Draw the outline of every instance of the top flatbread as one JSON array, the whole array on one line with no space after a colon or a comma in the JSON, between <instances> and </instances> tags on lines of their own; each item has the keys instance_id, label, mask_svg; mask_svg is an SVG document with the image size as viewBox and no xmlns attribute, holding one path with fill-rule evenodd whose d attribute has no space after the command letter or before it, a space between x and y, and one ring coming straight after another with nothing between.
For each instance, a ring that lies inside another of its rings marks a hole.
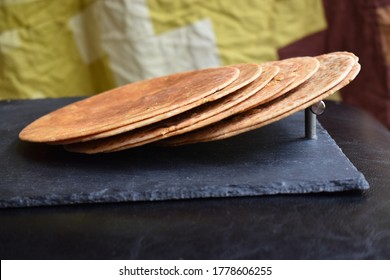
<instances>
[{"instance_id":1,"label":"top flatbread","mask_svg":"<svg viewBox=\"0 0 390 280\"><path fill-rule=\"evenodd\" d=\"M139 127L170 117L174 113L178 114L198 106L204 102L204 98L211 96L233 82L239 76L239 69L232 67L217 67L173 74L129 84L74 103L43 116L23 129L19 135L20 139L33 142L54 142L77 138L109 130L132 123Z\"/></svg>"},{"instance_id":2,"label":"top flatbread","mask_svg":"<svg viewBox=\"0 0 390 280\"><path fill-rule=\"evenodd\" d=\"M320 63L320 68L308 81L294 89L285 96L228 119L201 129L192 132L167 139L162 142L163 145L174 146L199 142L213 141L226 138L248 131L258 128L292 114L293 113L303 109L326 97L347 84L356 76L360 69L360 65L356 61L355 57L347 54L338 53L322 55L317 57Z\"/></svg>"},{"instance_id":3,"label":"top flatbread","mask_svg":"<svg viewBox=\"0 0 390 280\"><path fill-rule=\"evenodd\" d=\"M238 68L240 72L239 75L235 81L226 87L210 96L204 99L202 103L209 103L213 101L218 102L221 96L226 98L225 95L229 94L236 91L252 82L259 77L262 72L262 68L257 64L251 64L244 64L230 65L233 67ZM53 143L51 144L68 144L88 141L102 138L106 138L115 135L121 134L130 131L134 131L134 124L131 124L123 126L107 131L83 137L80 138L70 139L66 141ZM189 112L199 107L199 106L189 111L185 110L187 111L183 114L193 114ZM153 118L157 120L158 115ZM171 115L176 115L175 112ZM204 107L206 104L200 106Z\"/></svg>"}]
</instances>

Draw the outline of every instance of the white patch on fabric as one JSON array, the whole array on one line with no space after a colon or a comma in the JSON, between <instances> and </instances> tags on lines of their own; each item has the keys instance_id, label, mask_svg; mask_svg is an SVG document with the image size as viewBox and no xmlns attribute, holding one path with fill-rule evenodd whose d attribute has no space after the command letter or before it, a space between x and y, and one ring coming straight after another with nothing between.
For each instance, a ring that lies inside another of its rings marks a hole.
<instances>
[{"instance_id":1,"label":"white patch on fabric","mask_svg":"<svg viewBox=\"0 0 390 280\"><path fill-rule=\"evenodd\" d=\"M21 41L17 30L15 29L6 31L0 33L0 52L5 53L6 53L21 46Z\"/></svg>"},{"instance_id":2,"label":"white patch on fabric","mask_svg":"<svg viewBox=\"0 0 390 280\"><path fill-rule=\"evenodd\" d=\"M102 56L103 52L100 45L99 33L99 29L96 23L97 23L95 14L95 7L96 6L92 5L87 8L70 19L69 26L72 31L74 38L82 59L85 64L89 64Z\"/></svg>"},{"instance_id":3,"label":"white patch on fabric","mask_svg":"<svg viewBox=\"0 0 390 280\"><path fill-rule=\"evenodd\" d=\"M99 20L100 36L102 48L109 58L111 67L118 86L136 81L183 71L217 66L221 64L216 44L216 39L213 30L211 21L207 19L200 20L193 24L156 36L153 29L153 25L149 14L149 10L145 0L123 1L99 1L94 4L95 15Z\"/></svg>"}]
</instances>

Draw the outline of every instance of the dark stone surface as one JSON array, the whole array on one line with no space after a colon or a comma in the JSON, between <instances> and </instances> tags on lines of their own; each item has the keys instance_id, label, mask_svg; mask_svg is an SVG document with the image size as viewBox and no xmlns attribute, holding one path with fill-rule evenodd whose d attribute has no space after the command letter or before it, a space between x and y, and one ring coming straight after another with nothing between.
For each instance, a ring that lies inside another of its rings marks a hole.
<instances>
[{"instance_id":1,"label":"dark stone surface","mask_svg":"<svg viewBox=\"0 0 390 280\"><path fill-rule=\"evenodd\" d=\"M327 103L327 109L319 120L352 162L365 176L370 185L370 189L363 191L330 192L287 195L272 195L248 197L196 199L144 202L103 203L40 207L0 208L0 259L7 259L283 259L390 259L390 132L364 112L349 106ZM13 125L20 127L26 124L26 118L35 118L40 112L31 113L34 108L28 108L28 112L20 112L20 119L14 116ZM8 131L1 130L2 135Z\"/></svg>"},{"instance_id":2,"label":"dark stone surface","mask_svg":"<svg viewBox=\"0 0 390 280\"><path fill-rule=\"evenodd\" d=\"M41 115L70 101L69 99L22 101L0 104L0 112L2 116L0 124L2 135L0 142L0 153L2 160L0 164L0 207L14 207L105 202L162 200L215 197L228 197L288 193L331 192L369 188L365 178L349 161L326 131L319 124L317 140L308 140L301 138L304 134L304 121L301 113L258 130L222 141L172 148L147 146L113 154L91 155L76 154L65 151L59 146L25 143L18 140L17 135L24 125Z\"/></svg>"}]
</instances>

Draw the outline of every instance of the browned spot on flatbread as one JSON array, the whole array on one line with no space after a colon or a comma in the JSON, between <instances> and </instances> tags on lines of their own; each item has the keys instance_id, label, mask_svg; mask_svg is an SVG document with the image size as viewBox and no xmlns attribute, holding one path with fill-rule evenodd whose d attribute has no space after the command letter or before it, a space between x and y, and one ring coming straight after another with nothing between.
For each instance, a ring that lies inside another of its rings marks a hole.
<instances>
[{"instance_id":1,"label":"browned spot on flatbread","mask_svg":"<svg viewBox=\"0 0 390 280\"><path fill-rule=\"evenodd\" d=\"M23 129L19 135L20 139L33 142L51 142L62 141L98 133L129 124L134 122L134 129L169 117L174 113L178 114L202 104L204 98L208 98L233 82L239 76L239 69L232 67L217 67L206 69L179 73L129 84L74 103L41 117Z\"/></svg>"}]
</instances>

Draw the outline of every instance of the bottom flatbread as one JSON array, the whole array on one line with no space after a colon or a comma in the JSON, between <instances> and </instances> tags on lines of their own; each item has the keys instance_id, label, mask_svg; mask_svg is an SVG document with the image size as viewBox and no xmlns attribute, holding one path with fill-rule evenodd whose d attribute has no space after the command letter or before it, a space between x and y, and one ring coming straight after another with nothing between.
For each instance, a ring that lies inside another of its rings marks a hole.
<instances>
[{"instance_id":1,"label":"bottom flatbread","mask_svg":"<svg viewBox=\"0 0 390 280\"><path fill-rule=\"evenodd\" d=\"M316 58L320 61L320 68L314 76L310 80L293 90L287 95L268 103L210 126L185 134L159 142L162 146L175 146L200 142L214 141L226 138L261 127L286 117L294 113L304 109L334 93L351 82L360 71L360 67L355 56L338 52L338 53L323 55Z\"/></svg>"}]
</instances>

